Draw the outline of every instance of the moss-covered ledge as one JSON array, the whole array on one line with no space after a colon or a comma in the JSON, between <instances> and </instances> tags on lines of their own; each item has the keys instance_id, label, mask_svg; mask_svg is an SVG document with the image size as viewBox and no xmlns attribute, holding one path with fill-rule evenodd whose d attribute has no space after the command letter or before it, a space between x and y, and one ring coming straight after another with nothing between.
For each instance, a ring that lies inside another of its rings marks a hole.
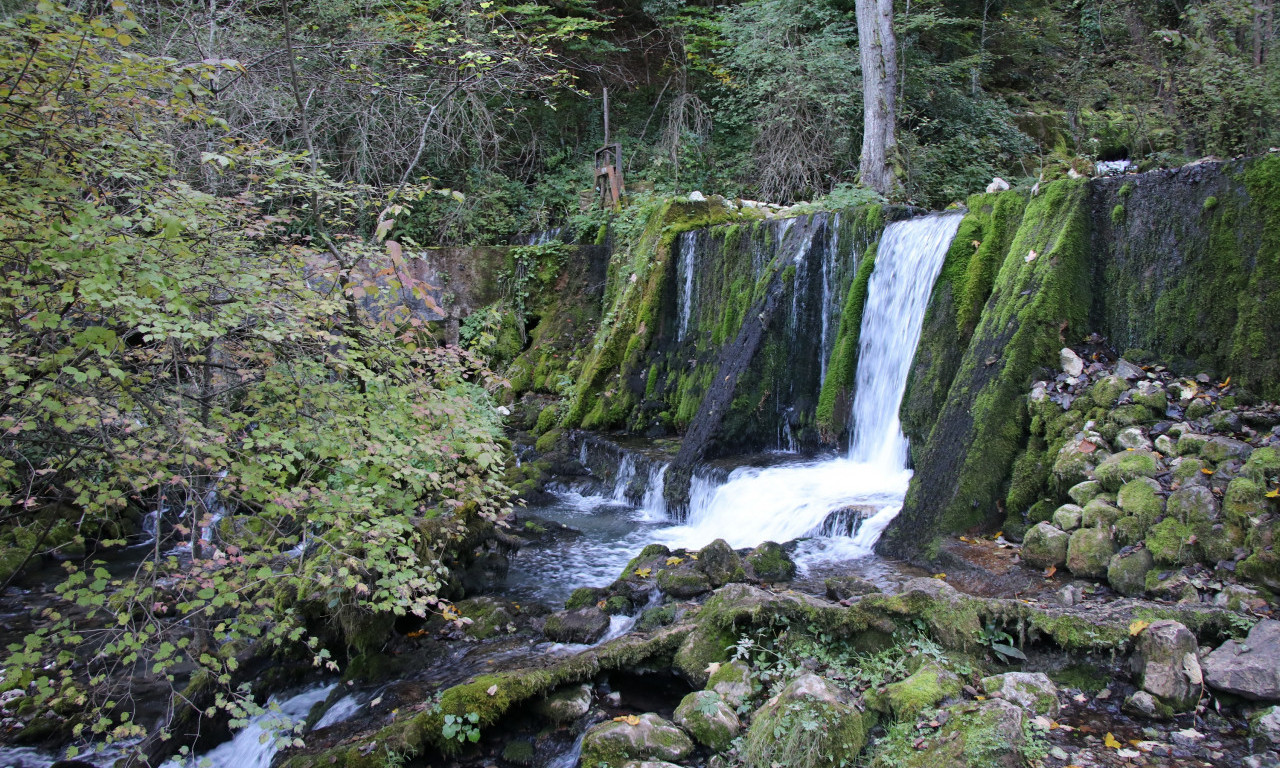
<instances>
[{"instance_id":1,"label":"moss-covered ledge","mask_svg":"<svg viewBox=\"0 0 1280 768\"><path fill-rule=\"evenodd\" d=\"M394 722L372 733L363 733L343 744L326 750L313 752L304 748L290 751L277 764L283 768L307 768L318 765L352 768L375 768L384 764L386 753L419 754L428 749L439 752L452 752L459 744L444 737L442 732L445 715L463 716L473 712L479 716L477 726L483 729L496 723L514 707L564 685L585 682L604 672L659 663L668 663L683 640L693 629L693 625L677 625L645 634L630 634L572 656L552 660L546 667L532 667L479 676L465 683L451 687L441 693L438 703L425 701L411 711L400 713Z\"/></svg>"}]
</instances>

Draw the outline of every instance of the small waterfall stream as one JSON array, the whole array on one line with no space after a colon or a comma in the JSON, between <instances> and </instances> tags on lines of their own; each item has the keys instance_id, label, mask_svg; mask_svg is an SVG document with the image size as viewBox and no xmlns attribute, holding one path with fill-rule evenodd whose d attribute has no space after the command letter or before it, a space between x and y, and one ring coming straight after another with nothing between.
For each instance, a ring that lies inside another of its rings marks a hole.
<instances>
[{"instance_id":1,"label":"small waterfall stream","mask_svg":"<svg viewBox=\"0 0 1280 768\"><path fill-rule=\"evenodd\" d=\"M900 509L911 474L906 467L906 440L901 431L898 411L932 287L961 218L959 213L926 216L890 225L881 240L862 321L857 382L852 410L853 432L848 455L837 459L735 470L724 485L692 493L687 524L663 530L661 540L675 546L700 547L719 537L736 547L752 546L766 540L783 541L832 533L827 520L836 512L852 519L850 535L838 536L823 545L826 556L845 559L869 554L879 535Z\"/></svg>"}]
</instances>

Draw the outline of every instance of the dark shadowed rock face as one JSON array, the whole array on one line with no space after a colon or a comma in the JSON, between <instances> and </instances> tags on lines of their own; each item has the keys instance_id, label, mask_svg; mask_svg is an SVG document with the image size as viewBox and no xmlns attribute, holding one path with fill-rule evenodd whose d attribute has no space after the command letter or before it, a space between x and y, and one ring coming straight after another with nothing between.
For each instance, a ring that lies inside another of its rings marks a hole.
<instances>
[{"instance_id":1,"label":"dark shadowed rock face","mask_svg":"<svg viewBox=\"0 0 1280 768\"><path fill-rule=\"evenodd\" d=\"M1243 643L1233 640L1225 643L1206 657L1203 664L1206 681L1210 687L1256 700L1280 700L1280 621L1264 620L1252 629Z\"/></svg>"},{"instance_id":2,"label":"dark shadowed rock face","mask_svg":"<svg viewBox=\"0 0 1280 768\"><path fill-rule=\"evenodd\" d=\"M603 610L594 606L572 611L561 611L547 616L544 633L549 639L556 642L589 644L601 638L609 628L610 622L609 615Z\"/></svg>"}]
</instances>

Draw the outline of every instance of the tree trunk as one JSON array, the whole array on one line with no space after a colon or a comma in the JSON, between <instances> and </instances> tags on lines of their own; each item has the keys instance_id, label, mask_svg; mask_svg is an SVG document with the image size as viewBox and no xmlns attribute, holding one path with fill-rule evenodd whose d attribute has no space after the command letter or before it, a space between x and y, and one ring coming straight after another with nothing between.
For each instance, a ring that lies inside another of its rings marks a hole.
<instances>
[{"instance_id":1,"label":"tree trunk","mask_svg":"<svg viewBox=\"0 0 1280 768\"><path fill-rule=\"evenodd\" d=\"M861 65L863 76L864 108L864 127L861 157L860 180L862 184L887 196L896 190L897 183L889 162L896 149L896 84L898 77L896 42L892 28L893 12L893 0L855 0Z\"/></svg>"}]
</instances>

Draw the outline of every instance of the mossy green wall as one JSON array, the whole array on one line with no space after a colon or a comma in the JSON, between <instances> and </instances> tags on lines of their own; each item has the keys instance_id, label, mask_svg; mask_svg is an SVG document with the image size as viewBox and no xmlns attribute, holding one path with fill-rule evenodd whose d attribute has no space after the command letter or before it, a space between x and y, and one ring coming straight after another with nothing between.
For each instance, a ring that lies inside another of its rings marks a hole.
<instances>
[{"instance_id":1,"label":"mossy green wall","mask_svg":"<svg viewBox=\"0 0 1280 768\"><path fill-rule=\"evenodd\" d=\"M942 533L966 529L998 516L1011 465L1025 440L1027 428L1026 388L1035 370L1056 364L1058 349L1086 333L1091 302L1088 189L1081 180L1051 183L1027 203L966 351L948 388L945 402L924 443L913 452L916 467L903 510L882 539L882 549L897 554L919 556L921 547Z\"/></svg>"},{"instance_id":2,"label":"mossy green wall","mask_svg":"<svg viewBox=\"0 0 1280 768\"><path fill-rule=\"evenodd\" d=\"M1270 400L1280 398L1280 358L1275 341L1280 338L1280 154L1226 163L1206 163L1120 179L1099 180L1092 185L1093 235L1096 292L1093 313L1093 326L1122 351L1142 352L1185 371L1208 370ZM1109 215L1122 205L1123 216Z\"/></svg>"}]
</instances>

